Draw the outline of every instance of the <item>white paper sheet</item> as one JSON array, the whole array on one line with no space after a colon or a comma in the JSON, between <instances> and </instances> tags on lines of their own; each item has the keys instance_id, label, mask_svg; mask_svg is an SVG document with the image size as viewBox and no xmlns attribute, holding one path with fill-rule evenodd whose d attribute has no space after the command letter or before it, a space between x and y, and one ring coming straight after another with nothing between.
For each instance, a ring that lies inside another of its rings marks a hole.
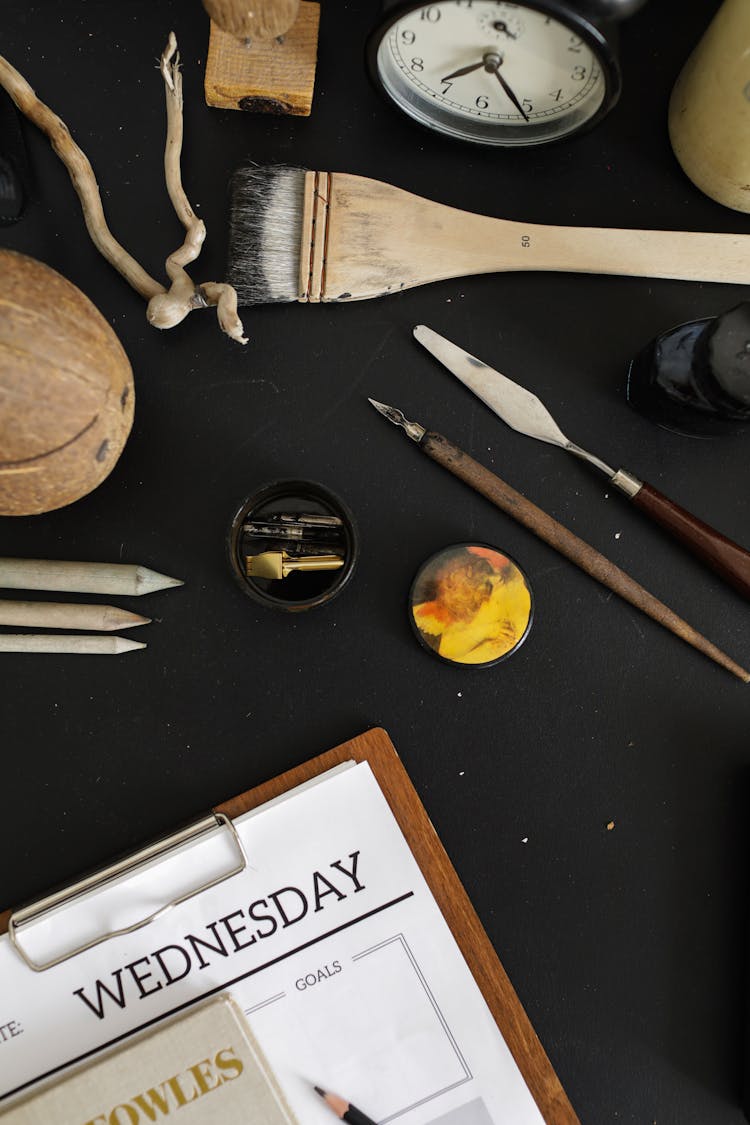
<instances>
[{"instance_id":1,"label":"white paper sheet","mask_svg":"<svg viewBox=\"0 0 750 1125\"><path fill-rule=\"evenodd\" d=\"M324 1125L332 1118L312 1090L314 1084L339 1092L380 1123L395 1121L407 1125L541 1125L543 1121L367 764L335 774L284 801L243 816L235 822L249 860L248 870L184 903L137 933L111 940L40 974L25 967L6 937L0 940L0 1095L13 1099L31 1084L205 996L227 991L239 1002L269 1058L296 1113L305 1125ZM76 918L72 907L28 932L38 951L57 939L65 943L90 924ZM164 865L157 864L138 874L129 889L151 908L168 894ZM190 873L215 870L226 857L226 841L216 836L188 849Z\"/></svg>"}]
</instances>

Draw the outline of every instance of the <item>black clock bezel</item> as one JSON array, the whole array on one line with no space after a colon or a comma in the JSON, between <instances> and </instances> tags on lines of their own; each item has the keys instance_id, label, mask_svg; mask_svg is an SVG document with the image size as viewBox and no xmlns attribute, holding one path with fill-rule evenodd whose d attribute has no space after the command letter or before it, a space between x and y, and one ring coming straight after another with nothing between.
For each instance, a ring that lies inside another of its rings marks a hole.
<instances>
[{"instance_id":1,"label":"black clock bezel","mask_svg":"<svg viewBox=\"0 0 750 1125\"><path fill-rule=\"evenodd\" d=\"M531 9L552 17L583 39L596 56L604 77L605 87L602 102L590 118L563 135L550 138L506 143L450 134L411 115L395 101L381 79L377 63L378 49L393 25L405 15L429 6L429 0L384 0L383 7L385 16L368 36L365 53L368 74L376 89L392 108L419 128L444 139L489 148L524 149L565 142L591 129L613 109L619 99L622 87L622 79L617 49L618 31L616 26L597 22L582 14L573 10L561 0L520 0L519 7Z\"/></svg>"}]
</instances>

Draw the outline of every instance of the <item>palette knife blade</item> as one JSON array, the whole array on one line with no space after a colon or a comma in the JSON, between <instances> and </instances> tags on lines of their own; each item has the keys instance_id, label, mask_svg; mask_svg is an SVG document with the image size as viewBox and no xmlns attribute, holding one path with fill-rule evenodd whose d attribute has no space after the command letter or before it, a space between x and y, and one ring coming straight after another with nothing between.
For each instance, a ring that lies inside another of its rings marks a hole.
<instances>
[{"instance_id":1,"label":"palette knife blade","mask_svg":"<svg viewBox=\"0 0 750 1125\"><path fill-rule=\"evenodd\" d=\"M565 447L570 443L540 400L533 394L426 326L418 324L413 331L414 337L506 423L519 432L554 445Z\"/></svg>"}]
</instances>

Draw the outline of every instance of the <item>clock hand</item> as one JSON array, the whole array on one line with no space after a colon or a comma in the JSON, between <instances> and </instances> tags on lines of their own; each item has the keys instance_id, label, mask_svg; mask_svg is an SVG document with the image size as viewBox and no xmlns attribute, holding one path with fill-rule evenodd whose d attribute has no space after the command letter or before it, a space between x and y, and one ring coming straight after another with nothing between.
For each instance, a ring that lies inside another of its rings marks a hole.
<instances>
[{"instance_id":1,"label":"clock hand","mask_svg":"<svg viewBox=\"0 0 750 1125\"><path fill-rule=\"evenodd\" d=\"M500 72L499 67L497 67L493 70L502 87L509 98L521 114L525 121L529 121L528 115L526 113L519 102L515 94Z\"/></svg>"},{"instance_id":2,"label":"clock hand","mask_svg":"<svg viewBox=\"0 0 750 1125\"><path fill-rule=\"evenodd\" d=\"M513 39L517 39L518 35L511 32L504 21L494 21L492 25L493 29L497 31L502 32L507 36Z\"/></svg>"},{"instance_id":3,"label":"clock hand","mask_svg":"<svg viewBox=\"0 0 750 1125\"><path fill-rule=\"evenodd\" d=\"M502 55L493 52L487 52L480 62L459 69L440 80L444 82L469 73L483 67L487 73L494 73L509 98L527 122L530 120L510 86L501 74L499 69L503 61Z\"/></svg>"},{"instance_id":4,"label":"clock hand","mask_svg":"<svg viewBox=\"0 0 750 1125\"><path fill-rule=\"evenodd\" d=\"M484 60L477 63L469 65L459 69L439 80L442 82L445 82L458 77L468 74L485 65Z\"/></svg>"}]
</instances>

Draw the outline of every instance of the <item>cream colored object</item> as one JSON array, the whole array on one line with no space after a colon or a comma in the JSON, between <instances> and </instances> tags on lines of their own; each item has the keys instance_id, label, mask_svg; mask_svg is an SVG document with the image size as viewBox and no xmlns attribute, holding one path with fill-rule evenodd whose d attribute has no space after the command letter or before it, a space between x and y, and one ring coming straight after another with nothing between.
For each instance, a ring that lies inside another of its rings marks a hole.
<instances>
[{"instance_id":1,"label":"cream colored object","mask_svg":"<svg viewBox=\"0 0 750 1125\"><path fill-rule=\"evenodd\" d=\"M0 588L13 589L53 591L125 596L139 596L164 589L183 585L182 580L163 575L148 568L131 564L7 558L0 558Z\"/></svg>"},{"instance_id":2,"label":"cream colored object","mask_svg":"<svg viewBox=\"0 0 750 1125\"><path fill-rule=\"evenodd\" d=\"M27 653L61 655L117 655L147 647L144 643L117 636L54 634L14 634L0 633L0 653Z\"/></svg>"},{"instance_id":3,"label":"cream colored object","mask_svg":"<svg viewBox=\"0 0 750 1125\"><path fill-rule=\"evenodd\" d=\"M725 206L750 213L750 0L724 0L723 4L685 65L674 87L669 107L669 134L674 152L685 173L701 191Z\"/></svg>"},{"instance_id":4,"label":"cream colored object","mask_svg":"<svg viewBox=\"0 0 750 1125\"><path fill-rule=\"evenodd\" d=\"M154 1031L125 1041L125 1045L22 1100L0 1115L1 1125L122 1125L160 1121L166 1125L173 1120L180 1125L298 1125L260 1047L234 1002L226 996L192 1007L185 1016L159 1024Z\"/></svg>"},{"instance_id":5,"label":"cream colored object","mask_svg":"<svg viewBox=\"0 0 750 1125\"><path fill-rule=\"evenodd\" d=\"M114 606L40 601L31 602L0 599L0 625L7 626L34 627L44 629L68 629L113 632L119 629L127 629L150 623L151 619Z\"/></svg>"}]
</instances>

